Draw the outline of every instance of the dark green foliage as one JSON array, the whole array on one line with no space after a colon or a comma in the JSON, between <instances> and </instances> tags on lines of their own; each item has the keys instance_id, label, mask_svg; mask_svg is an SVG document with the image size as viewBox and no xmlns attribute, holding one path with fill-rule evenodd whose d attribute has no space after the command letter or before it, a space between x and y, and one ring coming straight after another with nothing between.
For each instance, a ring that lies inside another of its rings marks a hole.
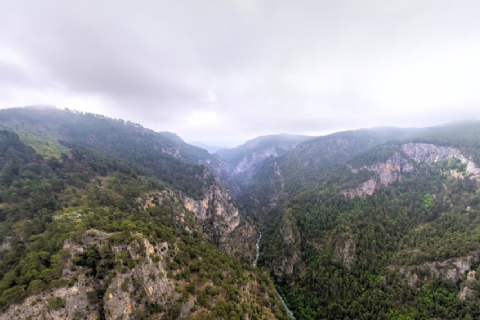
<instances>
[{"instance_id":1,"label":"dark green foliage","mask_svg":"<svg viewBox=\"0 0 480 320\"><path fill-rule=\"evenodd\" d=\"M459 281L451 281L434 274L432 265L424 264L473 255L480 251L480 202L478 184L475 180L450 177L447 173L451 169L464 174L466 167L458 158L428 166L411 162L415 168L412 173L402 173L402 178L388 187L383 187L367 198L346 199L339 191L355 187L361 183L376 176L365 170L354 173L346 165L356 168L384 162L396 152L408 159L401 149L402 142L391 142L378 145L363 153L359 153L343 164L331 165L329 170L321 173L323 181L314 187L304 180L307 191L302 192L300 187L294 196L284 198L277 208L270 211L279 217L273 229L264 233L260 263L274 269L298 257L293 263L293 273L278 277L279 290L298 319L463 319L480 317L479 288L474 288L474 296L465 301L457 298L467 276L461 275ZM470 131L464 131L465 126L428 131L414 140L459 148L464 154L476 157L478 136L474 135L478 126L471 124ZM415 287L409 286L407 277L402 270L412 270L420 278ZM472 270L478 270L478 259L473 258Z\"/></svg>"},{"instance_id":2,"label":"dark green foliage","mask_svg":"<svg viewBox=\"0 0 480 320\"><path fill-rule=\"evenodd\" d=\"M275 221L278 212L274 209L277 205L281 206L284 200L305 191L322 187L334 188L338 183L338 176L332 177L332 172L345 172L347 163L355 165L368 163L391 156L393 150L399 150L399 145L393 142L389 144L383 143L396 138L405 138L417 133L417 129L379 128L341 132L309 140L300 144L292 151L281 157L267 159L243 194L239 201L245 211L261 223L265 220L267 229L271 221ZM350 181L352 176L340 177L345 181Z\"/></svg>"},{"instance_id":3,"label":"dark green foliage","mask_svg":"<svg viewBox=\"0 0 480 320\"><path fill-rule=\"evenodd\" d=\"M391 272L390 265L419 265L425 262L442 260L465 255L480 249L480 223L478 206L469 213L465 213L466 203L456 202L452 208L448 199L452 190L460 192L465 200L475 195L475 191L469 187L467 181L456 180L446 181L441 178L439 182L450 184L451 189L443 189L432 174L385 189L366 199L347 200L342 196L335 197L317 192L307 192L289 201L281 223L273 234L265 237L262 261L268 264L281 265L281 260L299 253L305 266L298 265L293 274L280 279L285 290L288 283L296 283L283 293L297 318L302 319L340 318L363 319L388 319L390 310L398 310L402 315L411 312L407 306L415 303L421 312L421 318L433 318L450 319L464 316L465 312L454 311L461 305L469 305L470 315L480 317L480 308L472 303L458 300L457 296L460 289L456 283L451 284L440 282L435 286L431 283L422 287L420 293L406 285L406 281L401 274ZM355 242L354 261L351 267L346 267L339 257L338 250L351 238ZM294 236L300 243L286 245L281 234L287 224L284 219L291 222ZM441 299L426 299L433 295L442 295ZM426 225L419 230L418 225ZM435 200L430 194L436 194Z\"/></svg>"},{"instance_id":4,"label":"dark green foliage","mask_svg":"<svg viewBox=\"0 0 480 320\"><path fill-rule=\"evenodd\" d=\"M207 151L187 144L175 135L168 133L157 133L136 124L89 113L82 113L56 109L42 110L32 108L0 109L0 124L22 133L41 135L46 140L57 140L70 148L81 146L107 154L142 169L143 174L152 175L171 185L175 189L183 191L195 198L202 196L204 188L213 181L213 177L205 178L209 176L207 169L197 163L211 158ZM101 167L95 169L104 170L102 163L95 162ZM178 158L169 154L173 154L180 153Z\"/></svg>"},{"instance_id":5,"label":"dark green foliage","mask_svg":"<svg viewBox=\"0 0 480 320\"><path fill-rule=\"evenodd\" d=\"M48 300L48 307L51 311L59 309L64 307L64 303L63 299L56 297L57 298L52 298Z\"/></svg>"},{"instance_id":6,"label":"dark green foliage","mask_svg":"<svg viewBox=\"0 0 480 320\"><path fill-rule=\"evenodd\" d=\"M98 306L100 320L106 318L103 303L106 291L116 272L126 273L146 259L143 237L155 244L167 242L172 255L167 258L170 278L186 283L182 302L186 302L190 295L198 295L199 307L207 307L214 314L226 312L239 315L247 313L259 319L263 313L263 307L267 307L280 315L280 319L285 316L277 300L272 305L262 292L254 292L258 299L245 300L239 310L240 294L238 288L247 286L249 281L266 283L264 290L273 294L273 284L265 272L257 272L248 264L243 264L232 256L220 250L203 236L193 216L172 196L163 197L161 204L158 195L165 187L165 183L155 178L144 176L148 171L143 167L82 147L72 147L70 154L46 160L34 153L33 149L24 145L15 133L0 131L0 157L3 179L0 185L0 239L7 242L11 249L0 251L0 310L31 295L56 287L75 284L75 279L62 280L62 270L71 258L70 253L62 248L66 240L81 242L84 237L97 238L99 232L112 233L104 241L88 246L85 251L74 256L72 268L85 271L94 289L88 292L89 304ZM160 307L157 303L147 300L135 277L121 284L122 290L131 292L139 302L146 306L145 310L136 310L132 316L141 319L158 314L164 319L177 319L181 310L181 303L173 302L167 307ZM55 310L63 307L64 301L58 297L48 301L49 310ZM141 198L154 193L153 200L156 205L144 210ZM114 254L113 246L130 246L137 257L135 258L126 250ZM159 264L160 258L156 252L152 259Z\"/></svg>"}]
</instances>

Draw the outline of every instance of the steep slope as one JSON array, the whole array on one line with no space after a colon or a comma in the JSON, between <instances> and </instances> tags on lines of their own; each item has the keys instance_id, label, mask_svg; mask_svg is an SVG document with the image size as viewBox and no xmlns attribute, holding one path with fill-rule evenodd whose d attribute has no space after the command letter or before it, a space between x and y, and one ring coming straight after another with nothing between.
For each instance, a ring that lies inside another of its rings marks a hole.
<instances>
[{"instance_id":1,"label":"steep slope","mask_svg":"<svg viewBox=\"0 0 480 320\"><path fill-rule=\"evenodd\" d=\"M243 193L239 201L246 212L259 221L265 220L270 221L274 218L275 208L286 199L306 190L319 187L326 183L326 179L332 172L344 166L346 162L356 155L384 142L398 138L404 138L416 134L420 129L376 128L342 132L315 138L299 144L292 150L281 157L267 159L257 171L250 184Z\"/></svg>"},{"instance_id":2,"label":"steep slope","mask_svg":"<svg viewBox=\"0 0 480 320\"><path fill-rule=\"evenodd\" d=\"M77 146L83 146L111 156L140 168L143 175L153 176L167 183L171 189L181 191L187 197L204 204L207 215L197 217L205 227L205 234L216 241L221 248L253 260L257 233L249 220L239 213L232 201L229 190L222 186L217 176L222 177L221 160L217 157L209 155L207 151L187 144L174 134L165 132L157 133L136 124L87 113L72 112L67 110L30 108L0 109L0 125L20 134L25 143L31 143L35 147L40 146L36 142L42 140L63 150ZM243 242L237 241L243 236Z\"/></svg>"},{"instance_id":3,"label":"steep slope","mask_svg":"<svg viewBox=\"0 0 480 320\"><path fill-rule=\"evenodd\" d=\"M300 143L308 140L313 137L298 135L278 134L280 135L273 135L257 137L236 148L218 150L216 153L228 164L230 173L239 184L243 185L247 185L259 169L266 159L279 157L294 149Z\"/></svg>"},{"instance_id":4,"label":"steep slope","mask_svg":"<svg viewBox=\"0 0 480 320\"><path fill-rule=\"evenodd\" d=\"M194 204L192 197L187 201L183 192L170 189L169 185L153 177L143 175L144 168L82 147L75 147L59 158L44 159L31 148L22 143L16 134L2 130L0 138L0 319L22 318L67 319L211 319L243 319L247 317L267 319L286 319L286 315L266 273L253 268L250 264L241 263L232 256L220 250L202 234L203 228L195 212L183 204Z\"/></svg>"},{"instance_id":5,"label":"steep slope","mask_svg":"<svg viewBox=\"0 0 480 320\"><path fill-rule=\"evenodd\" d=\"M278 218L271 231L265 230L259 263L268 267L281 287L281 292L297 319L472 319L480 317L480 283L477 279L480 262L480 198L478 188L478 137L479 123L466 123L427 129L406 140L380 143L341 162L329 167L330 172L325 173L321 184L313 185L295 196L286 197L276 211Z\"/></svg>"}]
</instances>

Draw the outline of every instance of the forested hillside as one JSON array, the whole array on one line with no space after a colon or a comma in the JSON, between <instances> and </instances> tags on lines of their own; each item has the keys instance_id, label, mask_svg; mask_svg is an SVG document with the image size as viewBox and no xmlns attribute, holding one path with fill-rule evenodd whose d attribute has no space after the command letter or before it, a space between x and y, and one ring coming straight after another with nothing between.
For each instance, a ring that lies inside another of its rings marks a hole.
<instances>
[{"instance_id":1,"label":"forested hillside","mask_svg":"<svg viewBox=\"0 0 480 320\"><path fill-rule=\"evenodd\" d=\"M142 175L161 179L170 189L182 192L182 203L191 205L206 233L222 248L237 255L253 259L255 243L257 232L248 219L238 212L231 198L229 190L221 185L219 178L224 177L221 159L211 155L205 150L187 144L176 135L168 132L158 133L131 122L88 113L83 113L53 108L41 109L33 107L0 110L0 125L19 134L21 140L35 149L37 153L47 156L57 156L71 148L82 146L139 168ZM236 241L239 236L244 237L244 242Z\"/></svg>"},{"instance_id":2,"label":"forested hillside","mask_svg":"<svg viewBox=\"0 0 480 320\"><path fill-rule=\"evenodd\" d=\"M26 143L31 142L41 148L37 151L42 151L41 146L34 143L43 140L54 144L68 146L81 145L98 151L105 152L125 161L131 162L148 170L150 175L156 175L176 189L183 191L195 197L201 196L201 190L210 183L208 179L198 179L198 177L207 174L201 164L211 157L207 151L187 144L175 135L170 133L157 133L144 128L140 125L128 121L112 119L99 115L88 113L79 113L67 110L28 108L17 108L0 110L0 125L17 132Z\"/></svg>"},{"instance_id":3,"label":"forested hillside","mask_svg":"<svg viewBox=\"0 0 480 320\"><path fill-rule=\"evenodd\" d=\"M317 143L318 153L336 160L299 168L294 174L299 192L287 191L268 207L265 212L278 218L273 226L268 224L262 243L260 264L268 266L281 287L281 291L297 319L474 319L480 317L480 284L477 279L480 262L480 194L478 190L479 172L477 165L479 123L462 123L418 131L390 142L366 141L363 146L376 145L363 151L360 146L356 149L336 148L336 153L328 153L330 147ZM277 162L285 161L296 152L295 159L307 160L298 148ZM307 179L301 175L308 169L316 175ZM340 159L334 156L347 150ZM284 186L291 182L284 177Z\"/></svg>"},{"instance_id":4,"label":"forested hillside","mask_svg":"<svg viewBox=\"0 0 480 320\"><path fill-rule=\"evenodd\" d=\"M239 201L245 211L260 222L264 220L269 221L275 218L276 206L281 204L286 199L306 190L317 188L323 184L332 172L343 166L346 162L357 154L366 151L375 146L390 140L407 137L416 133L420 129L376 128L341 132L325 136L314 138L299 144L290 152L280 157L267 159L258 170L251 183L243 192Z\"/></svg>"},{"instance_id":5,"label":"forested hillside","mask_svg":"<svg viewBox=\"0 0 480 320\"><path fill-rule=\"evenodd\" d=\"M121 315L139 319L154 318L171 319L242 318L247 314L256 318L286 318L267 273L256 270L219 249L204 236L193 213L185 209L178 197L178 192L171 191L168 184L154 177L145 175L144 169L82 147L75 147L59 158L45 159L21 141L16 134L3 130L0 134L0 239L0 306L4 319L20 316L35 318L52 317L75 318L116 318Z\"/></svg>"},{"instance_id":6,"label":"forested hillside","mask_svg":"<svg viewBox=\"0 0 480 320\"><path fill-rule=\"evenodd\" d=\"M0 318L128 319L290 319L275 290L281 294L297 319L480 319L480 155L480 122L464 122L423 129L376 128L342 132L317 138L276 136L258 138L237 149L220 152L224 159L187 144L173 133L152 131L136 124L97 115L54 109L21 108L0 111L0 206ZM258 267L253 267L257 239L259 247Z\"/></svg>"}]
</instances>

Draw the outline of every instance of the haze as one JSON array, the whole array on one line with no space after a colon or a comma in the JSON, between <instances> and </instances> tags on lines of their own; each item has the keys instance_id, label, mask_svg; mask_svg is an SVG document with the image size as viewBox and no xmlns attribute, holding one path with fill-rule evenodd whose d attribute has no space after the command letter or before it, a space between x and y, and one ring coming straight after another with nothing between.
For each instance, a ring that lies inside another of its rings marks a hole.
<instances>
[{"instance_id":1,"label":"haze","mask_svg":"<svg viewBox=\"0 0 480 320\"><path fill-rule=\"evenodd\" d=\"M448 1L369 1L347 0L323 1L199 0L183 1L48 1L0 0L0 108L29 105L49 105L103 114L136 122L158 131L173 131L186 140L233 146L256 136L284 132L298 134L319 135L341 130L377 126L428 126L459 120L480 118L480 2L472 0Z\"/></svg>"}]
</instances>

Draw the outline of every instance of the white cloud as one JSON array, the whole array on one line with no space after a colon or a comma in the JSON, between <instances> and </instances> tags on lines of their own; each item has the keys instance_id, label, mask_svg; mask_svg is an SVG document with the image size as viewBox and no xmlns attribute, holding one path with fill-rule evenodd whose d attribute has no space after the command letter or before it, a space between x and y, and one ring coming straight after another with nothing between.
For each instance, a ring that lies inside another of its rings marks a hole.
<instances>
[{"instance_id":1,"label":"white cloud","mask_svg":"<svg viewBox=\"0 0 480 320\"><path fill-rule=\"evenodd\" d=\"M338 1L208 1L189 0L128 2L104 1L0 1L0 108L33 104L46 104L94 112L138 122L159 131L167 130L175 132L186 139L225 144L235 144L258 135L282 132L318 134L349 128L384 125L430 125L467 118L480 118L480 63L478 59L480 55L480 2L464 0L455 3L445 0L415 1L346 0Z\"/></svg>"}]
</instances>

